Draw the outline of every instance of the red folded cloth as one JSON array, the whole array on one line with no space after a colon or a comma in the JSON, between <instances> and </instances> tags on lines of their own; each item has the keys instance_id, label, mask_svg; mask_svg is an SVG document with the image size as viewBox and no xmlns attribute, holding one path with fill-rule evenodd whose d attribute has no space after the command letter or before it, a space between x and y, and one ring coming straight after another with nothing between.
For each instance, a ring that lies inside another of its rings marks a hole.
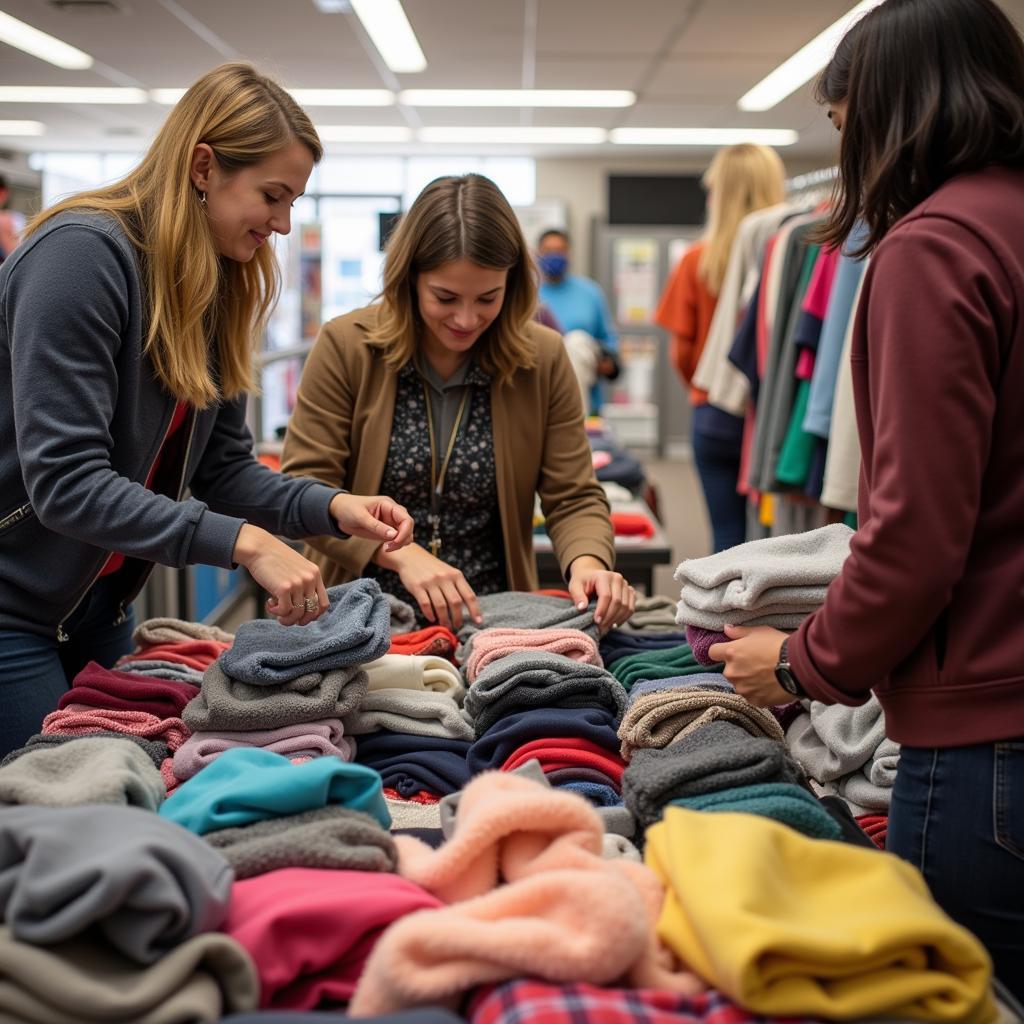
<instances>
[{"instance_id":1,"label":"red folded cloth","mask_svg":"<svg viewBox=\"0 0 1024 1024\"><path fill-rule=\"evenodd\" d=\"M655 528L649 517L641 513L612 512L610 516L614 534L618 536L637 536L647 538L653 537L655 533Z\"/></svg>"},{"instance_id":2,"label":"red folded cloth","mask_svg":"<svg viewBox=\"0 0 1024 1024\"><path fill-rule=\"evenodd\" d=\"M412 632L393 636L388 654L431 655L447 658L455 663L454 654L458 643L457 636L446 628L439 626L433 626Z\"/></svg>"},{"instance_id":3,"label":"red folded cloth","mask_svg":"<svg viewBox=\"0 0 1024 1024\"><path fill-rule=\"evenodd\" d=\"M421 790L415 793L411 796L404 796L397 790L389 787L385 787L382 792L386 798L405 802L426 805L438 804L441 799L439 795L431 793L426 790Z\"/></svg>"},{"instance_id":4,"label":"red folded cloth","mask_svg":"<svg viewBox=\"0 0 1024 1024\"><path fill-rule=\"evenodd\" d=\"M532 593L541 596L545 596L558 598L571 601L573 596L567 591L562 589L547 589L543 588L532 591Z\"/></svg>"},{"instance_id":5,"label":"red folded cloth","mask_svg":"<svg viewBox=\"0 0 1024 1024\"><path fill-rule=\"evenodd\" d=\"M66 708L52 712L44 718L41 731L45 733L68 735L80 735L101 731L112 731L157 740L166 743L172 753L178 749L191 733L180 718L162 718L145 712L124 710Z\"/></svg>"},{"instance_id":6,"label":"red folded cloth","mask_svg":"<svg viewBox=\"0 0 1024 1024\"><path fill-rule=\"evenodd\" d=\"M888 816L884 815L869 814L860 816L855 819L860 827L878 848L882 850L886 850L886 844L888 820Z\"/></svg>"},{"instance_id":7,"label":"red folded cloth","mask_svg":"<svg viewBox=\"0 0 1024 1024\"><path fill-rule=\"evenodd\" d=\"M593 742L582 738L546 738L531 741L517 748L500 768L509 773L534 758L538 760L545 773L565 768L580 767L591 767L603 772L621 786L622 776L626 763L617 753L613 753Z\"/></svg>"},{"instance_id":8,"label":"red folded cloth","mask_svg":"<svg viewBox=\"0 0 1024 1024\"><path fill-rule=\"evenodd\" d=\"M185 705L200 693L199 687L186 683L106 669L92 660L75 677L70 688L61 697L58 703L59 710L75 704L113 710L142 711L163 719L180 717Z\"/></svg>"},{"instance_id":9,"label":"red folded cloth","mask_svg":"<svg viewBox=\"0 0 1024 1024\"><path fill-rule=\"evenodd\" d=\"M415 911L442 907L441 901L416 884L391 873L346 870L284 868L233 883L230 910L221 929L241 944L254 959L261 982L261 1008L306 1010L349 1001L369 955L383 931L396 920Z\"/></svg>"},{"instance_id":10,"label":"red folded cloth","mask_svg":"<svg viewBox=\"0 0 1024 1024\"><path fill-rule=\"evenodd\" d=\"M181 663L203 671L219 658L220 654L229 649L232 644L211 640L193 640L185 642L158 644L145 647L121 659L120 664L128 664L136 660L163 660Z\"/></svg>"}]
</instances>

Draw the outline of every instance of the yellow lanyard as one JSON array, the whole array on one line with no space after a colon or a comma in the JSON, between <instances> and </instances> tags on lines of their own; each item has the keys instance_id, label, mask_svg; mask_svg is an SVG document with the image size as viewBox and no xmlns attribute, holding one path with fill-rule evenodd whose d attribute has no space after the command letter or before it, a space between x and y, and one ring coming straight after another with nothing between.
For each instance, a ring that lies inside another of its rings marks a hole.
<instances>
[{"instance_id":1,"label":"yellow lanyard","mask_svg":"<svg viewBox=\"0 0 1024 1024\"><path fill-rule=\"evenodd\" d=\"M437 455L431 399L427 383L422 381L426 406L431 455L431 493L430 498L431 512L427 519L432 529L429 547L432 555L438 558L441 547L440 524L440 507L447 472L469 397L469 386L465 385L457 416L449 437L443 461L438 472Z\"/></svg>"}]
</instances>

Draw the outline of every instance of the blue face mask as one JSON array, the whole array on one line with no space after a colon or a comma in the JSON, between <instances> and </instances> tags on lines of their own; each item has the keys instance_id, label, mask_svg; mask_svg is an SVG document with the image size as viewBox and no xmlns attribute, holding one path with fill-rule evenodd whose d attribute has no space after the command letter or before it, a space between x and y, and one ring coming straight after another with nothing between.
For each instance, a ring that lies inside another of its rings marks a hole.
<instances>
[{"instance_id":1,"label":"blue face mask","mask_svg":"<svg viewBox=\"0 0 1024 1024\"><path fill-rule=\"evenodd\" d=\"M539 256L538 262L541 272L546 278L555 279L559 279L564 276L568 268L569 263L568 259L564 254L556 253L552 253Z\"/></svg>"}]
</instances>

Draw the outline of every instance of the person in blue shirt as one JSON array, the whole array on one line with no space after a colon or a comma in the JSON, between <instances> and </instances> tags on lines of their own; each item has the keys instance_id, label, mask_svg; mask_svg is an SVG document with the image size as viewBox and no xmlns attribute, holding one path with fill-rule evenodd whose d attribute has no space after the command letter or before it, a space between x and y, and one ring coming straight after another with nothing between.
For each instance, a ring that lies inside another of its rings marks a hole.
<instances>
[{"instance_id":1,"label":"person in blue shirt","mask_svg":"<svg viewBox=\"0 0 1024 1024\"><path fill-rule=\"evenodd\" d=\"M550 310L567 336L575 332L583 332L596 342L594 365L597 380L590 389L590 409L597 411L601 401L600 378L613 379L618 375L618 340L606 299L601 287L591 279L569 273L570 259L570 240L566 231L559 229L548 229L541 234L537 244L538 263L542 276L538 297Z\"/></svg>"}]
</instances>

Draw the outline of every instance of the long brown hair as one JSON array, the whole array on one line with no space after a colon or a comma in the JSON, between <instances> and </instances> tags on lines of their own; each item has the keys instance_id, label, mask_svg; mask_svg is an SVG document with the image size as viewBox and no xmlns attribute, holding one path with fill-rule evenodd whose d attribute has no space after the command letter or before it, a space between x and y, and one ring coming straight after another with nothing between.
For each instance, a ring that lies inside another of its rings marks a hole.
<instances>
[{"instance_id":1,"label":"long brown hair","mask_svg":"<svg viewBox=\"0 0 1024 1024\"><path fill-rule=\"evenodd\" d=\"M819 237L835 245L846 240L859 217L867 223L867 238L854 255L863 255L873 250L894 224L951 178L993 164L1024 166L1024 43L1012 22L992 0L887 0L852 27L818 81L818 97L830 103L847 101L840 142L840 169L834 209Z\"/></svg>"},{"instance_id":2,"label":"long brown hair","mask_svg":"<svg viewBox=\"0 0 1024 1024\"><path fill-rule=\"evenodd\" d=\"M518 220L503 194L491 180L478 174L440 177L426 186L394 230L388 241L379 322L367 337L370 343L384 350L386 362L398 369L413 357L418 341L417 275L461 258L485 268L508 271L505 293L500 312L476 345L480 367L504 383L510 381L516 370L535 365L534 345L526 332L537 305L537 288L533 263Z\"/></svg>"},{"instance_id":3,"label":"long brown hair","mask_svg":"<svg viewBox=\"0 0 1024 1024\"><path fill-rule=\"evenodd\" d=\"M296 139L306 145L317 162L322 158L322 145L308 116L283 88L245 63L233 62L219 66L196 81L171 112L138 167L115 184L73 195L40 213L27 228L30 235L57 214L70 210L106 212L117 218L142 259L149 324L144 348L165 388L178 399L200 408L236 396L252 387L252 349L277 294L278 268L272 247L261 246L248 264L218 257L208 220L190 177L190 163L197 143L209 144L221 168L228 174L256 163ZM207 354L211 342L217 347L216 376Z\"/></svg>"}]
</instances>

